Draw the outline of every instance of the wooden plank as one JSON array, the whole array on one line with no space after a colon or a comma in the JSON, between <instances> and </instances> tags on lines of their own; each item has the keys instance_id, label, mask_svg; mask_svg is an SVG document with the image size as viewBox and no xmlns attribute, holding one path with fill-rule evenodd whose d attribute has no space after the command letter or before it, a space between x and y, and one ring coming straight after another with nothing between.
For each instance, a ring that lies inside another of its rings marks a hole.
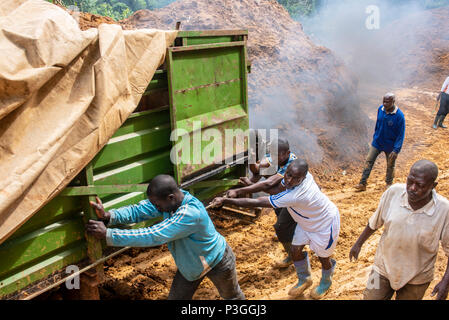
<instances>
[{"instance_id":1,"label":"wooden plank","mask_svg":"<svg viewBox=\"0 0 449 320\"><path fill-rule=\"evenodd\" d=\"M155 153L152 155L139 160L134 161L125 165L121 165L120 167L108 169L107 171L100 172L95 174L94 179L95 185L113 185L136 184L142 183L150 180L157 175L163 173L167 174L171 172L172 168L172 164L170 161L170 155L169 151Z\"/></svg>"},{"instance_id":2,"label":"wooden plank","mask_svg":"<svg viewBox=\"0 0 449 320\"><path fill-rule=\"evenodd\" d=\"M90 262L94 262L102 257L102 246L101 241L97 239L85 232L85 236L87 241L87 256ZM94 210L90 204L91 201L96 202L95 196L89 196L84 198L84 204L83 202L84 210L84 223L87 224L89 220L98 220L97 216ZM94 184L93 165L91 161L86 167L84 172L85 172L86 185L88 186ZM103 264L101 264L96 267L96 274L101 281L104 277Z\"/></svg>"},{"instance_id":3,"label":"wooden plank","mask_svg":"<svg viewBox=\"0 0 449 320\"><path fill-rule=\"evenodd\" d=\"M235 42L230 42L218 43L206 44L194 45L179 47L170 47L167 49L171 52L177 52L194 51L212 49L226 48L235 47L240 47L245 45L244 41L237 41Z\"/></svg>"}]
</instances>

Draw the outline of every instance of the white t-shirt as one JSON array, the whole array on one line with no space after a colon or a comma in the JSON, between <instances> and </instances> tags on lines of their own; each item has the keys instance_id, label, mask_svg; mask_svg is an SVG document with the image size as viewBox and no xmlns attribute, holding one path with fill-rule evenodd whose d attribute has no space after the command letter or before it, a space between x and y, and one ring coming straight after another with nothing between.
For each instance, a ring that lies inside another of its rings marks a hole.
<instances>
[{"instance_id":1,"label":"white t-shirt","mask_svg":"<svg viewBox=\"0 0 449 320\"><path fill-rule=\"evenodd\" d=\"M339 216L339 212L336 206L320 189L314 180L313 176L308 172L306 177L302 183L294 188L269 197L271 205L275 208L287 208L293 218L304 231L311 232L320 232L330 227L335 216Z\"/></svg>"},{"instance_id":2,"label":"white t-shirt","mask_svg":"<svg viewBox=\"0 0 449 320\"><path fill-rule=\"evenodd\" d=\"M441 91L442 92L447 93L445 94L449 94L449 78L448 76L443 84Z\"/></svg>"}]
</instances>

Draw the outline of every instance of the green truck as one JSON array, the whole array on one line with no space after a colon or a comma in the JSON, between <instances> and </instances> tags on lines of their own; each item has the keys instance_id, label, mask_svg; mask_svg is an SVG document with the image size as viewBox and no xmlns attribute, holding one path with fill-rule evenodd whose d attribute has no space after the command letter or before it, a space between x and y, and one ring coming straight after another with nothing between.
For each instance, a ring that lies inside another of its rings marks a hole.
<instances>
[{"instance_id":1,"label":"green truck","mask_svg":"<svg viewBox=\"0 0 449 320\"><path fill-rule=\"evenodd\" d=\"M66 188L48 203L4 242L0 246L0 299L31 299L51 289L80 274L93 274L101 282L104 261L122 252L128 248L107 248L104 243L86 236L84 226L87 219L96 217L89 204L98 194L107 210L135 203L145 198L146 183L158 174L173 174L180 186L204 201L237 184L239 177L245 174L247 153L232 153L232 159L221 164L173 164L169 156L176 141L171 141L171 132L180 128L189 141L193 141L196 130L194 123L200 123L202 128L213 128L223 133L226 129L249 130L247 76L250 69L246 48L248 32L243 30L212 30L208 31L180 31L173 46L167 49L166 61L156 72L138 106L135 111L114 134L107 144ZM151 225L159 221L148 221L142 224L127 227L133 228ZM74 265L80 270L74 273L68 273L66 268ZM247 140L242 148L247 151ZM205 148L205 142L201 142L201 148Z\"/></svg>"}]
</instances>

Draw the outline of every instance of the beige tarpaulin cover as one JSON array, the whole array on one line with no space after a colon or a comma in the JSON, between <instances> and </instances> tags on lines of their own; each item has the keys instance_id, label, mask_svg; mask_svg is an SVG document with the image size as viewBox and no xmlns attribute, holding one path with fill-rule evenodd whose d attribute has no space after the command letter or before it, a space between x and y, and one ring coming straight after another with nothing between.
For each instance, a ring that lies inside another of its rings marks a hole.
<instances>
[{"instance_id":1,"label":"beige tarpaulin cover","mask_svg":"<svg viewBox=\"0 0 449 320\"><path fill-rule=\"evenodd\" d=\"M167 46L172 45L177 31L144 30L123 31L120 26L104 24L97 28L81 32L76 21L69 13L58 7L42 0L1 0L0 9L0 244L67 185L90 161L133 111L157 68L163 63Z\"/></svg>"}]
</instances>

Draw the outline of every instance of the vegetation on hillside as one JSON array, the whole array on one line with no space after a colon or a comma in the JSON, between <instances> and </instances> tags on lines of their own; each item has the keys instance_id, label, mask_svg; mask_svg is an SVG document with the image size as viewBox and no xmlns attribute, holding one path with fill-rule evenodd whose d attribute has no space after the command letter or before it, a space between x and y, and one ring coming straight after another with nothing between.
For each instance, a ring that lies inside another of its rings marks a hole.
<instances>
[{"instance_id":1,"label":"vegetation on hillside","mask_svg":"<svg viewBox=\"0 0 449 320\"><path fill-rule=\"evenodd\" d=\"M65 7L74 6L78 7L79 11L91 13L110 17L116 20L121 20L126 18L138 10L144 9L148 9L152 10L163 7L175 1L176 0L56 0L48 0L51 2L61 2ZM294 19L299 17L312 15L322 6L333 1L345 1L343 0L276 0L283 5ZM395 5L400 4L409 4L413 2L420 5L424 8L429 9L449 5L449 0L391 0Z\"/></svg>"}]
</instances>

